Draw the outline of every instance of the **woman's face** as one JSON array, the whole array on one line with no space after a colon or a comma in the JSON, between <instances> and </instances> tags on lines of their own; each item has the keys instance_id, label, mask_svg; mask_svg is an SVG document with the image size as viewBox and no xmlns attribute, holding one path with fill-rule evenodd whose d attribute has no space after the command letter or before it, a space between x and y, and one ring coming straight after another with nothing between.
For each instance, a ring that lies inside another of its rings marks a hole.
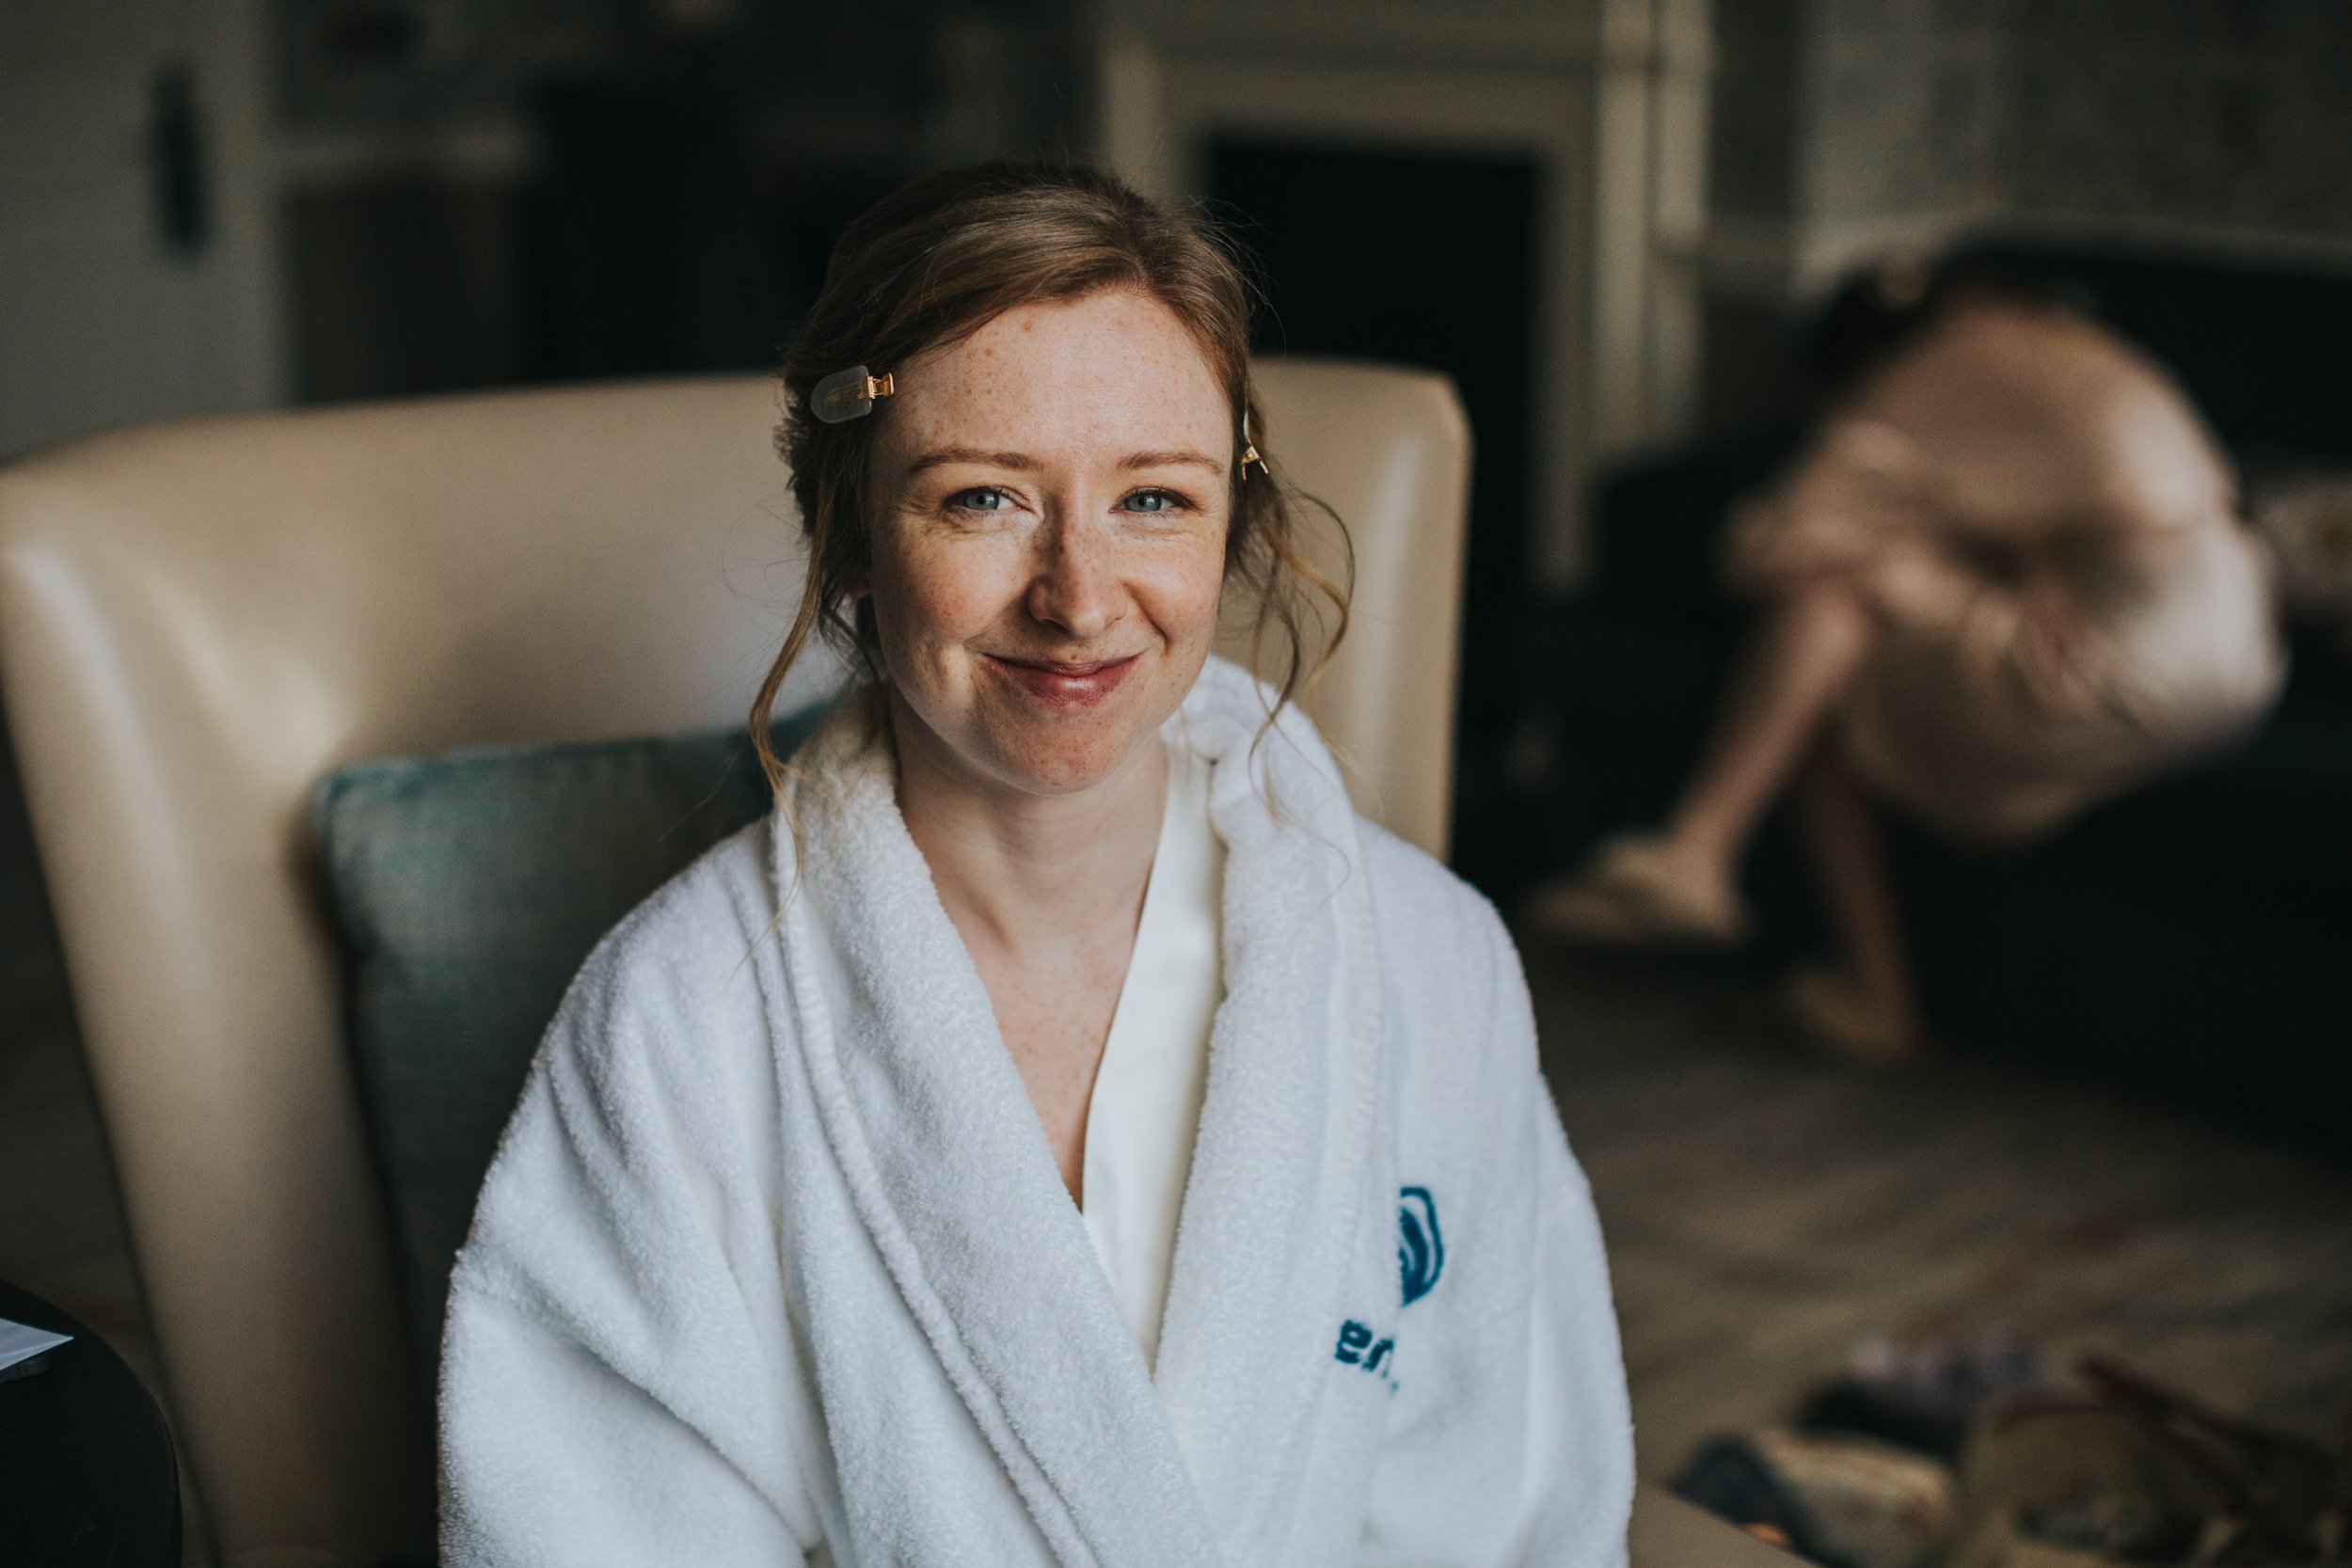
<instances>
[{"instance_id":1,"label":"woman's face","mask_svg":"<svg viewBox=\"0 0 2352 1568\"><path fill-rule=\"evenodd\" d=\"M882 657L897 693L902 737L970 783L1049 795L1086 790L1112 774L1150 738L1192 688L1215 631L1231 508L1232 412L1207 361L1173 313L1145 293L1109 289L1073 301L1010 309L968 339L901 364L873 452L872 597Z\"/></svg>"}]
</instances>

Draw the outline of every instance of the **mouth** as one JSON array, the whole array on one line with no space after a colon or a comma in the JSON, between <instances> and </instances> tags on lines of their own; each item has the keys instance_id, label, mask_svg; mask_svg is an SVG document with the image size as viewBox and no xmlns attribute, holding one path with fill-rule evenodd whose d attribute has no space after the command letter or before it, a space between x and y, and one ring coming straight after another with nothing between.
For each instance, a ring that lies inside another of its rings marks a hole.
<instances>
[{"instance_id":1,"label":"mouth","mask_svg":"<svg viewBox=\"0 0 2352 1568\"><path fill-rule=\"evenodd\" d=\"M1092 707L1112 694L1138 666L1140 654L1107 660L1072 661L1021 659L983 654L983 663L1017 689L1051 707L1073 711Z\"/></svg>"}]
</instances>

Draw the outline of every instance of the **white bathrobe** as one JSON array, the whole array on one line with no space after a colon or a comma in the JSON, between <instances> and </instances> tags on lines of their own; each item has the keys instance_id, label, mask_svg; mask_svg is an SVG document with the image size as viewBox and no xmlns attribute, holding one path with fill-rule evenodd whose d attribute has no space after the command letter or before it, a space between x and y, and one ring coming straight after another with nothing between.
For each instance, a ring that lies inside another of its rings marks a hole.
<instances>
[{"instance_id":1,"label":"white bathrobe","mask_svg":"<svg viewBox=\"0 0 2352 1568\"><path fill-rule=\"evenodd\" d=\"M1530 1008L1513 948L1490 907L1431 860L1352 814L1327 751L1295 713L1257 745L1263 699L1242 671L1213 660L1185 705L1182 733L1213 761L1210 816L1225 845L1224 985L1156 1359L1150 1370L1049 1152L982 986L896 807L891 762L855 704L845 704L798 759L802 861L783 826L761 825L722 845L634 912L590 958L548 1034L487 1181L453 1283L442 1386L443 1556L447 1564L967 1565L1622 1564L1631 1479L1630 1422L1597 1223L1537 1071Z\"/></svg>"}]
</instances>

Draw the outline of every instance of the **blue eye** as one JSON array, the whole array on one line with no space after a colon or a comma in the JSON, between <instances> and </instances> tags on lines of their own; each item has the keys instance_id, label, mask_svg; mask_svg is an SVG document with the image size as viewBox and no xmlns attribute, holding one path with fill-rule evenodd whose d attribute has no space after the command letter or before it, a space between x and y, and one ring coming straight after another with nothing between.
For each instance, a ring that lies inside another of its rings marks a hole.
<instances>
[{"instance_id":1,"label":"blue eye","mask_svg":"<svg viewBox=\"0 0 2352 1568\"><path fill-rule=\"evenodd\" d=\"M1001 511L1009 507L1009 499L1002 489L983 485L957 493L948 498L948 505L957 509L986 512Z\"/></svg>"},{"instance_id":2,"label":"blue eye","mask_svg":"<svg viewBox=\"0 0 2352 1568\"><path fill-rule=\"evenodd\" d=\"M1123 499L1121 505L1125 510L1149 514L1173 512L1184 504L1182 498L1169 491L1158 489L1150 489L1137 492Z\"/></svg>"}]
</instances>

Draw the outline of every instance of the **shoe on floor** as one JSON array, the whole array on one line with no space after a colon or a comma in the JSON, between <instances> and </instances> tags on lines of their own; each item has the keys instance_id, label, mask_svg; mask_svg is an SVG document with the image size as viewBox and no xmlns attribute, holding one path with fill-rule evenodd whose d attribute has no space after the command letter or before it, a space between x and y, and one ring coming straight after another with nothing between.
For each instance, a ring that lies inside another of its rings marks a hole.
<instances>
[{"instance_id":1,"label":"shoe on floor","mask_svg":"<svg viewBox=\"0 0 2352 1568\"><path fill-rule=\"evenodd\" d=\"M1603 843L1582 872L1538 889L1527 901L1524 917L1532 929L1547 936L1588 943L1618 946L1724 947L1738 944L1747 937L1748 918L1737 898L1708 888L1668 852L1665 840L1655 834L1634 834Z\"/></svg>"},{"instance_id":2,"label":"shoe on floor","mask_svg":"<svg viewBox=\"0 0 2352 1568\"><path fill-rule=\"evenodd\" d=\"M1719 1438L1704 1444L1671 1484L1672 1492L1768 1541L1777 1537L1801 1559L1848 1568L1931 1568L1949 1541L1960 1514L1960 1498L1953 1470L1931 1457L1858 1434L1772 1429Z\"/></svg>"}]
</instances>

